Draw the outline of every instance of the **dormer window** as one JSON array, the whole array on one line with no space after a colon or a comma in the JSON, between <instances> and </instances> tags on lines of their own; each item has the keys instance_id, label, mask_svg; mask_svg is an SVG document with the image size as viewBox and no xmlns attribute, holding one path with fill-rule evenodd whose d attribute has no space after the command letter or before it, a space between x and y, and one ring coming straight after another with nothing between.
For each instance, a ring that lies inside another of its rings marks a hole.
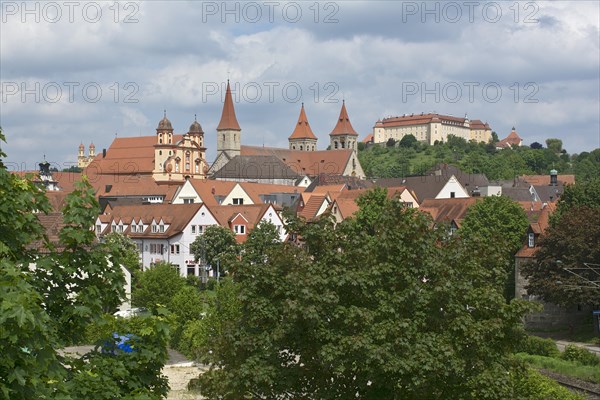
<instances>
[{"instance_id":1,"label":"dormer window","mask_svg":"<svg viewBox=\"0 0 600 400\"><path fill-rule=\"evenodd\" d=\"M160 233L164 233L165 231L165 226L162 224L160 224L159 227L159 231Z\"/></svg>"},{"instance_id":2,"label":"dormer window","mask_svg":"<svg viewBox=\"0 0 600 400\"><path fill-rule=\"evenodd\" d=\"M245 233L245 225L234 225L234 231L236 235L244 235Z\"/></svg>"},{"instance_id":3,"label":"dormer window","mask_svg":"<svg viewBox=\"0 0 600 400\"><path fill-rule=\"evenodd\" d=\"M535 234L533 233L529 233L528 236L528 247L532 248L533 247L535 246Z\"/></svg>"},{"instance_id":4,"label":"dormer window","mask_svg":"<svg viewBox=\"0 0 600 400\"><path fill-rule=\"evenodd\" d=\"M158 225L154 224L152 226L152 233L158 233Z\"/></svg>"}]
</instances>

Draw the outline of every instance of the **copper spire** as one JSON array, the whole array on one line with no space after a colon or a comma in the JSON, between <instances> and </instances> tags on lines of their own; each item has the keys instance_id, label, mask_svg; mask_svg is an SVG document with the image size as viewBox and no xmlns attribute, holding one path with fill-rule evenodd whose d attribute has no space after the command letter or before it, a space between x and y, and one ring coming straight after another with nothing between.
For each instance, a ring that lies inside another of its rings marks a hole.
<instances>
[{"instance_id":1,"label":"copper spire","mask_svg":"<svg viewBox=\"0 0 600 400\"><path fill-rule=\"evenodd\" d=\"M358 134L351 125L345 105L345 100L343 102L339 118L335 127L329 135L354 135L358 136Z\"/></svg>"},{"instance_id":2,"label":"copper spire","mask_svg":"<svg viewBox=\"0 0 600 400\"><path fill-rule=\"evenodd\" d=\"M236 118L230 87L228 79L227 84L225 99L221 119L219 124L216 131L223 130L234 130L241 131L241 129Z\"/></svg>"},{"instance_id":3,"label":"copper spire","mask_svg":"<svg viewBox=\"0 0 600 400\"><path fill-rule=\"evenodd\" d=\"M302 105L298 121L293 132L289 138L290 139L317 139L317 138L312 131L307 118L304 107L304 102Z\"/></svg>"}]
</instances>

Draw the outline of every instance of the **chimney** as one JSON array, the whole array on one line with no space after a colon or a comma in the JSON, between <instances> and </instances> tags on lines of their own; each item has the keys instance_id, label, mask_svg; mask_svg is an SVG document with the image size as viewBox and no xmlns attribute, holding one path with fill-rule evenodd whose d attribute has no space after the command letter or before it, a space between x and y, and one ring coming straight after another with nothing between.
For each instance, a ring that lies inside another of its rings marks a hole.
<instances>
[{"instance_id":1,"label":"chimney","mask_svg":"<svg viewBox=\"0 0 600 400\"><path fill-rule=\"evenodd\" d=\"M558 173L557 170L553 169L550 172L550 185L552 186L556 186L558 185L557 178Z\"/></svg>"},{"instance_id":2,"label":"chimney","mask_svg":"<svg viewBox=\"0 0 600 400\"><path fill-rule=\"evenodd\" d=\"M106 151L105 147L102 151L102 157L105 158L106 156Z\"/></svg>"}]
</instances>

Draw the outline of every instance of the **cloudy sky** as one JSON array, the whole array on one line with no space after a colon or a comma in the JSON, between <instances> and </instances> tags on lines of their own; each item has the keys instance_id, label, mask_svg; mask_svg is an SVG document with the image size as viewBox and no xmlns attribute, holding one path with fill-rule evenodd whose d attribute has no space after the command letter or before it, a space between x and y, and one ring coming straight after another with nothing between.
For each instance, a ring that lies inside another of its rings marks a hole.
<instances>
[{"instance_id":1,"label":"cloudy sky","mask_svg":"<svg viewBox=\"0 0 600 400\"><path fill-rule=\"evenodd\" d=\"M319 138L319 147L325 149L344 98L355 130L365 137L379 118L412 113L431 112L486 120L502 139L514 126L527 144L558 136L569 152L589 151L600 146L600 7L597 1L545 2L393 2L389 1L283 2L279 1L249 2L152 1L136 2L24 2L1 0L0 5L0 123L9 143L2 145L12 169L31 169L44 157L61 169L76 161L78 144L94 142L98 151L109 146L114 137L153 135L165 108L177 134L186 132L196 115L205 132L209 162L215 157L216 132L226 80L232 81L237 118L242 128L242 144L286 147L303 101L313 130Z\"/></svg>"}]
</instances>

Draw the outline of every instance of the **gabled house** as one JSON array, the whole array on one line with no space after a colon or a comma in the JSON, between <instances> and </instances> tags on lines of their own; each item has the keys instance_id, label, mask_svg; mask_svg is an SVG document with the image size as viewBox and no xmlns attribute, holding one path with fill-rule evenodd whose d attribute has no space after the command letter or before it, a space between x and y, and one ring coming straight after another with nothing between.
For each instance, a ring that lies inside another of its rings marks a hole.
<instances>
[{"instance_id":1,"label":"gabled house","mask_svg":"<svg viewBox=\"0 0 600 400\"><path fill-rule=\"evenodd\" d=\"M353 216L353 214L359 210L358 204L356 202L359 196L360 196L368 191L368 189L361 190L349 190L341 192L332 202L330 208L331 212L337 223ZM390 199L395 199L403 203L406 207L413 208L418 208L419 205L415 195L405 187L387 188L387 197Z\"/></svg>"},{"instance_id":2,"label":"gabled house","mask_svg":"<svg viewBox=\"0 0 600 400\"><path fill-rule=\"evenodd\" d=\"M471 198L449 199L427 199L422 202L419 209L423 212L430 214L433 220L434 226L447 226L448 232L451 235L459 229L467 213L469 207L483 199L480 197L469 197Z\"/></svg>"},{"instance_id":3,"label":"gabled house","mask_svg":"<svg viewBox=\"0 0 600 400\"><path fill-rule=\"evenodd\" d=\"M324 213L328 208L332 201L331 197L326 192L325 194L319 193L306 193L306 191L298 201L296 209L297 216L308 221L312 221Z\"/></svg>"},{"instance_id":4,"label":"gabled house","mask_svg":"<svg viewBox=\"0 0 600 400\"><path fill-rule=\"evenodd\" d=\"M207 226L219 224L205 204L195 203L193 204L147 204L139 206L118 206L105 210L105 214L99 215L96 221L96 234L101 237L112 231L120 232L129 237L137 244L140 252L140 260L144 270L150 268L155 262L164 261L178 266L181 276L192 275L200 276L202 272L198 264L194 262L194 257L190 252L189 246L195 240L197 236L203 233Z\"/></svg>"},{"instance_id":5,"label":"gabled house","mask_svg":"<svg viewBox=\"0 0 600 400\"><path fill-rule=\"evenodd\" d=\"M434 175L418 176L402 178L389 178L374 180L375 186L386 187L393 187L404 186L411 190L416 196L421 205L427 199L441 199L464 198L469 198L470 194L461 184L453 174L449 176L439 175Z\"/></svg>"},{"instance_id":6,"label":"gabled house","mask_svg":"<svg viewBox=\"0 0 600 400\"><path fill-rule=\"evenodd\" d=\"M219 205L222 201L231 191L236 186L236 182L221 181L213 180L187 180L183 185L179 186L173 197L172 204L182 204L203 203L209 206Z\"/></svg>"},{"instance_id":7,"label":"gabled house","mask_svg":"<svg viewBox=\"0 0 600 400\"><path fill-rule=\"evenodd\" d=\"M210 208L212 214L216 219L219 225L231 230L233 232L238 243L244 243L252 230L263 221L272 223L277 228L279 235L279 239L282 241L286 240L287 234L284 228L284 223L277 210L272 204L260 204L256 205L232 205L214 206Z\"/></svg>"},{"instance_id":8,"label":"gabled house","mask_svg":"<svg viewBox=\"0 0 600 400\"><path fill-rule=\"evenodd\" d=\"M300 195L303 189L295 186L266 184L243 182L245 183L237 183L221 202L222 205L264 204L275 204L279 206L290 206Z\"/></svg>"}]
</instances>

